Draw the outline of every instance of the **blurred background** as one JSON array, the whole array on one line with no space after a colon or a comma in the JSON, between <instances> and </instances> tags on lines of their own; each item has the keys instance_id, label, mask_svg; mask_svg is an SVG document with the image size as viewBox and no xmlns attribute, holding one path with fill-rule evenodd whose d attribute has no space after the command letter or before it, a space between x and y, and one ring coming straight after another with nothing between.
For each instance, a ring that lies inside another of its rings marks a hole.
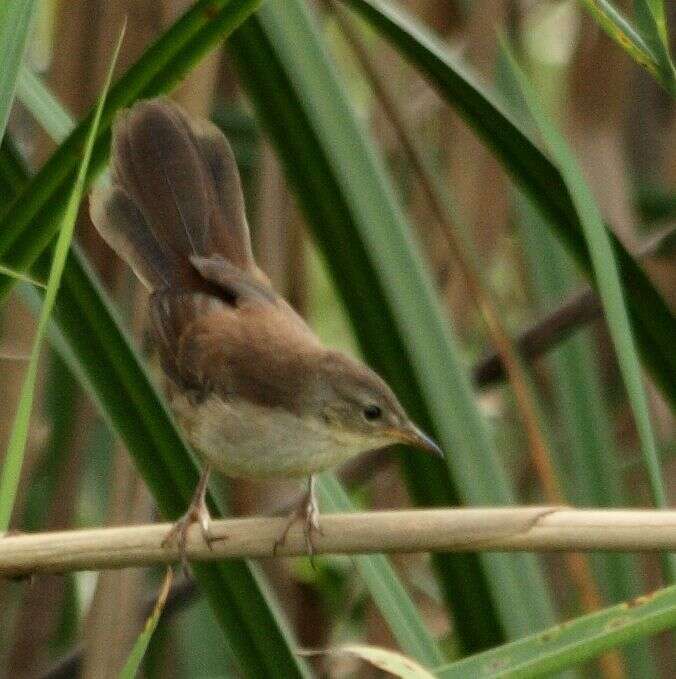
<instances>
[{"instance_id":1,"label":"blurred background","mask_svg":"<svg viewBox=\"0 0 676 679\"><path fill-rule=\"evenodd\" d=\"M519 503L569 503L582 506L651 506L651 499L632 417L607 331L582 277L488 149L400 55L360 21L330 2L307 2L358 121L376 144L428 271L457 334L461 361L474 377L476 399ZM509 40L549 110L572 146L608 223L674 308L673 228L676 220L676 116L671 97L603 32L578 2L535 0L405 0L402 4L519 111L499 39ZM332 276L331 261L317 248L276 152L251 105L232 53L218 46L171 95L191 113L212 118L228 135L239 161L258 263L327 343L359 355L363 349ZM23 476L12 525L26 531L141 523L159 519L151 497L129 457L63 360L52 349L44 351ZM7 677L76 676L93 678L116 676L148 613L162 572L130 569L119 572L34 577L28 582L0 581L0 673ZM97 99L123 18L129 22L117 70L121 74L191 4L185 0L41 0L26 65L41 78L71 117L79 121ZM262 565L302 646L316 649L355 639L387 647L398 647L351 558L321 557L314 570L306 559L273 560ZM527 363L551 458L549 472L535 462L517 398L502 376L480 364L495 351L472 286L456 256L458 246L481 274L484 288L513 338L569 304L572 333L553 350ZM190 583L180 578L149 649L143 673L149 677L237 676L208 605ZM578 561L559 555L538 558L560 621L662 585L658 557L595 556ZM458 617L427 554L391 558L397 573L448 660L467 651L467 635L457 636ZM4 452L36 319L19 290L0 311L0 449ZM130 273L97 236L83 208L75 235L151 365L144 296ZM338 473L355 502L371 508L402 508L414 503L403 466L408 454L388 451L358 459ZM607 676L673 676L671 639L664 634L587 670ZM287 509L300 490L294 482L255 483L220 481L234 515L265 514ZM57 147L18 98L7 129L14 149L29 169L37 170ZM665 482L674 500L674 420L658 389L646 381ZM313 661L315 669L326 676L378 676L355 660ZM419 164L445 189L442 220ZM666 3L674 27L676 4Z\"/></svg>"}]
</instances>

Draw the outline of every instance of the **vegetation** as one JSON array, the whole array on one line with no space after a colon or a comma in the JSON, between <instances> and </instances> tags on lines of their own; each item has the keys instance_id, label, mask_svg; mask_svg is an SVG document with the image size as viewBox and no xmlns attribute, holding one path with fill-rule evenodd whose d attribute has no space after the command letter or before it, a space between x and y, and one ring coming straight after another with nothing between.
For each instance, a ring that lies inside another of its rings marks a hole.
<instances>
[{"instance_id":1,"label":"vegetation","mask_svg":"<svg viewBox=\"0 0 676 679\"><path fill-rule=\"evenodd\" d=\"M626 18L611 2L474 3L361 0L198 0L178 19L170 2L161 3L162 30L154 23L158 2L134 2L111 88L103 85L129 3L117 0L92 21L86 0L39 3L10 0L0 7L0 391L0 528L35 531L149 522L181 516L197 481L197 467L157 389L155 357L145 341L146 301L121 263L113 260L82 212L74 245L69 244L80 196L106 164L114 114L139 99L170 92L191 112L212 117L233 142L243 176L257 257L276 284L328 342L358 352L392 385L410 414L442 444L445 462L404 450L367 456L319 479L322 511L467 505L570 504L583 507L668 506L673 485L673 408L676 398L673 291L674 146L655 142L675 133L674 68L669 51L669 17L661 0L636 0L634 15ZM0 583L0 667L11 676L38 676L52 665L59 676L248 676L255 677L368 676L370 664L406 676L546 676L566 670L609 677L666 677L674 649L657 635L676 626L673 555L481 553L425 554L303 558L194 563L191 578L165 576L162 568L74 574ZM213 514L270 514L290 504L299 489L285 481L263 486L218 480L209 499ZM549 352L527 358L516 338L536 322ZM565 305L572 291L592 286L593 312L572 314ZM494 350L503 367L491 384L473 366ZM51 316L50 350L39 348ZM646 196L661 196L658 209L646 209Z\"/></svg>"}]
</instances>

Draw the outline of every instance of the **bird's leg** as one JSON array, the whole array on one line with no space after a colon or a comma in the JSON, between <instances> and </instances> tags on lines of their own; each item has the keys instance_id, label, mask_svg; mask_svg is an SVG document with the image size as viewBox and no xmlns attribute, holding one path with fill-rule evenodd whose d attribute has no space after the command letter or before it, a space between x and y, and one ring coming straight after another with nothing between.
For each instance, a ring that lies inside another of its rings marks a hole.
<instances>
[{"instance_id":1,"label":"bird's leg","mask_svg":"<svg viewBox=\"0 0 676 679\"><path fill-rule=\"evenodd\" d=\"M273 547L273 555L275 555L279 547L284 544L289 531L292 525L299 519L303 521L303 531L308 555L312 562L315 550L312 536L316 532L323 535L319 521L319 510L315 490L315 478L312 474L308 480L308 486L297 507L292 511L280 536Z\"/></svg>"},{"instance_id":2,"label":"bird's leg","mask_svg":"<svg viewBox=\"0 0 676 679\"><path fill-rule=\"evenodd\" d=\"M188 532L192 523L198 523L203 537L207 544L211 549L211 539L209 533L210 514L206 502L206 493L211 469L209 464L205 464L192 499L184 515L176 521L162 542L163 547L171 543L174 539L178 540L179 551L184 570L187 570L186 545Z\"/></svg>"}]
</instances>

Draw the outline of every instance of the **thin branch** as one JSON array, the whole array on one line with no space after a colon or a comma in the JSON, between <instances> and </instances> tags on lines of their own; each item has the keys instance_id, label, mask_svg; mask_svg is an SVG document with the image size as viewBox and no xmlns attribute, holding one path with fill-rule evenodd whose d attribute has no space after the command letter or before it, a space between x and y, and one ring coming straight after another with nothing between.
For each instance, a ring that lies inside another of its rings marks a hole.
<instances>
[{"instance_id":1,"label":"thin branch","mask_svg":"<svg viewBox=\"0 0 676 679\"><path fill-rule=\"evenodd\" d=\"M602 308L597 294L592 289L586 289L573 297L520 335L516 342L522 360L529 364L536 358L547 352L582 327L602 317ZM503 362L498 353L494 352L477 363L471 371L476 386L485 387L504 380L506 376Z\"/></svg>"},{"instance_id":2,"label":"thin branch","mask_svg":"<svg viewBox=\"0 0 676 679\"><path fill-rule=\"evenodd\" d=\"M524 507L412 510L323 515L322 532L314 537L316 553L333 553L491 551L676 551L676 510L629 510L572 509L565 507L530 506ZM170 563L179 560L178 546L162 544L171 524L148 525L30 534L8 535L0 539L0 575L14 577L38 573L105 569ZM198 525L191 529L187 545L188 558L195 560L272 557L273 548L286 523L285 518L243 518L212 521L210 546L203 543ZM296 524L290 530L285 543L277 550L278 556L298 556L307 554L302 525Z\"/></svg>"},{"instance_id":3,"label":"thin branch","mask_svg":"<svg viewBox=\"0 0 676 679\"><path fill-rule=\"evenodd\" d=\"M596 292L588 288L578 293L518 336L516 343L521 358L528 364L560 343L578 330L592 322L603 317L603 309ZM507 376L501 357L496 351L476 363L471 373L475 384L480 387L486 387L505 380ZM644 263L651 259L658 261L664 256L663 252L669 250L676 234L676 228L670 227L663 230L644 243L637 255Z\"/></svg>"}]
</instances>

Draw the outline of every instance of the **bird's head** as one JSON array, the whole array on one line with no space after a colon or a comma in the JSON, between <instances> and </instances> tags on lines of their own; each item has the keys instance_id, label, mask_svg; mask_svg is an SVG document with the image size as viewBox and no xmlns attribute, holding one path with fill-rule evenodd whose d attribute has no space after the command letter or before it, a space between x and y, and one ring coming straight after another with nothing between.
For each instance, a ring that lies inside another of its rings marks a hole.
<instances>
[{"instance_id":1,"label":"bird's head","mask_svg":"<svg viewBox=\"0 0 676 679\"><path fill-rule=\"evenodd\" d=\"M416 447L443 458L443 453L437 444L418 427L411 420L389 386L373 371L366 366L338 352L327 351L319 360L313 371L313 384L304 406L339 440L361 443L364 451L402 443Z\"/></svg>"}]
</instances>

